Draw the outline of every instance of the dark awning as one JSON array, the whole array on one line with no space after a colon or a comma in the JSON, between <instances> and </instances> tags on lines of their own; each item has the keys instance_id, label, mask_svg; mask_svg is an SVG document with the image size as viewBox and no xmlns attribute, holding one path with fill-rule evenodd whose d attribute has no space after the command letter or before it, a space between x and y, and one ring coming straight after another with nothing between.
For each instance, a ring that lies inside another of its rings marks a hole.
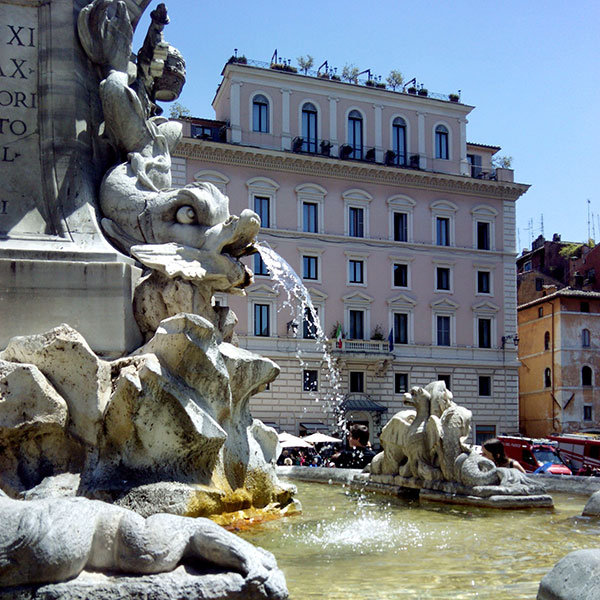
<instances>
[{"instance_id":1,"label":"dark awning","mask_svg":"<svg viewBox=\"0 0 600 600\"><path fill-rule=\"evenodd\" d=\"M341 409L345 412L352 411L377 412L387 412L387 408L375 402L367 395L352 395L345 398L341 405Z\"/></svg>"},{"instance_id":2,"label":"dark awning","mask_svg":"<svg viewBox=\"0 0 600 600\"><path fill-rule=\"evenodd\" d=\"M330 427L320 422L300 422L300 428L306 430L307 432L328 431Z\"/></svg>"}]
</instances>

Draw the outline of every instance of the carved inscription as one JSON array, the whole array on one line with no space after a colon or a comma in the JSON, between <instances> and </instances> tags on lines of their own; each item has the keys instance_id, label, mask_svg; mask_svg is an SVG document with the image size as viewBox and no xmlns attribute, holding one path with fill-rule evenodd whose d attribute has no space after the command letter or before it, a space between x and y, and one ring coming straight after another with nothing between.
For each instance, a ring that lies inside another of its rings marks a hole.
<instances>
[{"instance_id":1,"label":"carved inscription","mask_svg":"<svg viewBox=\"0 0 600 600\"><path fill-rule=\"evenodd\" d=\"M41 194L41 178L38 121L38 42L37 8L1 3L0 8L0 181L0 234L44 233L44 220L36 207Z\"/></svg>"}]
</instances>

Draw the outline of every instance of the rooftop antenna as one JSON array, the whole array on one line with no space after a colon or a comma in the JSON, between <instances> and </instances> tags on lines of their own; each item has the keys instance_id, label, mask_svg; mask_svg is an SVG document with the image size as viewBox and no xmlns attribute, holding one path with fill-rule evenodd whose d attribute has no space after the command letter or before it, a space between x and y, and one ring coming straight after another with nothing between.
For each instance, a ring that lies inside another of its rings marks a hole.
<instances>
[{"instance_id":1,"label":"rooftop antenna","mask_svg":"<svg viewBox=\"0 0 600 600\"><path fill-rule=\"evenodd\" d=\"M594 218L594 214L592 211L591 218L592 235L592 239L594 240L596 239L595 228Z\"/></svg>"},{"instance_id":2,"label":"rooftop antenna","mask_svg":"<svg viewBox=\"0 0 600 600\"><path fill-rule=\"evenodd\" d=\"M270 62L276 64L278 61L278 52L276 48L273 54Z\"/></svg>"},{"instance_id":3,"label":"rooftop antenna","mask_svg":"<svg viewBox=\"0 0 600 600\"><path fill-rule=\"evenodd\" d=\"M328 68L328 61L326 60L318 67L317 72L318 74L322 68L325 68L325 72L327 72Z\"/></svg>"},{"instance_id":4,"label":"rooftop antenna","mask_svg":"<svg viewBox=\"0 0 600 600\"><path fill-rule=\"evenodd\" d=\"M587 216L588 236L588 242L591 237L590 226L590 200L588 197L587 202Z\"/></svg>"},{"instance_id":5,"label":"rooftop antenna","mask_svg":"<svg viewBox=\"0 0 600 600\"><path fill-rule=\"evenodd\" d=\"M544 225L543 212L540 216L540 223L541 235L544 236Z\"/></svg>"},{"instance_id":6,"label":"rooftop antenna","mask_svg":"<svg viewBox=\"0 0 600 600\"><path fill-rule=\"evenodd\" d=\"M533 242L533 220L531 217L528 221L528 225L526 229L529 233L529 244L531 245Z\"/></svg>"}]
</instances>

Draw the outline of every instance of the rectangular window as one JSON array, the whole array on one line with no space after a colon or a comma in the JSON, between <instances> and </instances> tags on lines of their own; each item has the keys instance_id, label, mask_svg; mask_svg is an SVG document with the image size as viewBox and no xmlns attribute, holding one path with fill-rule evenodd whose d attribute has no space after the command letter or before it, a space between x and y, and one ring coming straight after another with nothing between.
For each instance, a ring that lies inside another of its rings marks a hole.
<instances>
[{"instance_id":1,"label":"rectangular window","mask_svg":"<svg viewBox=\"0 0 600 600\"><path fill-rule=\"evenodd\" d=\"M590 405L584 405L583 410L583 420L586 421L591 421L592 419L592 406Z\"/></svg>"},{"instance_id":2,"label":"rectangular window","mask_svg":"<svg viewBox=\"0 0 600 600\"><path fill-rule=\"evenodd\" d=\"M535 281L535 287L536 291L542 291L544 283L544 279L542 278L536 278Z\"/></svg>"},{"instance_id":3,"label":"rectangular window","mask_svg":"<svg viewBox=\"0 0 600 600\"><path fill-rule=\"evenodd\" d=\"M305 232L318 233L318 204L307 202L303 202L303 231Z\"/></svg>"},{"instance_id":4,"label":"rectangular window","mask_svg":"<svg viewBox=\"0 0 600 600\"><path fill-rule=\"evenodd\" d=\"M477 424L475 427L475 445L481 445L488 440L496 437L496 425L481 425Z\"/></svg>"},{"instance_id":5,"label":"rectangular window","mask_svg":"<svg viewBox=\"0 0 600 600\"><path fill-rule=\"evenodd\" d=\"M265 98L259 99L257 96L253 102L253 131L266 133L268 130L268 105Z\"/></svg>"},{"instance_id":6,"label":"rectangular window","mask_svg":"<svg viewBox=\"0 0 600 600\"><path fill-rule=\"evenodd\" d=\"M450 291L450 269L443 267L438 267L436 270L436 289L439 290Z\"/></svg>"},{"instance_id":7,"label":"rectangular window","mask_svg":"<svg viewBox=\"0 0 600 600\"><path fill-rule=\"evenodd\" d=\"M254 256L254 268L253 268L255 275L268 276L269 272L260 254L256 253Z\"/></svg>"},{"instance_id":8,"label":"rectangular window","mask_svg":"<svg viewBox=\"0 0 600 600\"><path fill-rule=\"evenodd\" d=\"M318 257L314 256L303 256L303 278L309 280L318 280Z\"/></svg>"},{"instance_id":9,"label":"rectangular window","mask_svg":"<svg viewBox=\"0 0 600 600\"><path fill-rule=\"evenodd\" d=\"M580 312L585 313L589 313L590 311L590 307L589 302L585 301L582 301L580 304Z\"/></svg>"},{"instance_id":10,"label":"rectangular window","mask_svg":"<svg viewBox=\"0 0 600 600\"><path fill-rule=\"evenodd\" d=\"M490 250L490 224L485 222L477 222L477 249Z\"/></svg>"},{"instance_id":11,"label":"rectangular window","mask_svg":"<svg viewBox=\"0 0 600 600\"><path fill-rule=\"evenodd\" d=\"M364 339L364 312L361 310L350 310L349 313L350 326L349 331L349 335L350 339L360 340Z\"/></svg>"},{"instance_id":12,"label":"rectangular window","mask_svg":"<svg viewBox=\"0 0 600 600\"><path fill-rule=\"evenodd\" d=\"M394 389L396 394L399 394L408 392L408 373L395 373L394 382Z\"/></svg>"},{"instance_id":13,"label":"rectangular window","mask_svg":"<svg viewBox=\"0 0 600 600\"><path fill-rule=\"evenodd\" d=\"M362 260L349 260L349 283L356 283L360 284L364 283L364 272L363 274L364 265Z\"/></svg>"},{"instance_id":14,"label":"rectangular window","mask_svg":"<svg viewBox=\"0 0 600 600\"><path fill-rule=\"evenodd\" d=\"M479 348L491 348L491 320L486 318L478 318L478 344Z\"/></svg>"},{"instance_id":15,"label":"rectangular window","mask_svg":"<svg viewBox=\"0 0 600 600\"><path fill-rule=\"evenodd\" d=\"M488 397L492 395L491 390L491 376L479 376L478 393L479 396Z\"/></svg>"},{"instance_id":16,"label":"rectangular window","mask_svg":"<svg viewBox=\"0 0 600 600\"><path fill-rule=\"evenodd\" d=\"M450 331L450 316L437 316L437 345L442 346L451 346Z\"/></svg>"},{"instance_id":17,"label":"rectangular window","mask_svg":"<svg viewBox=\"0 0 600 600\"><path fill-rule=\"evenodd\" d=\"M451 390L451 376L448 374L438 374L437 376L437 380L444 381L445 385L448 390Z\"/></svg>"},{"instance_id":18,"label":"rectangular window","mask_svg":"<svg viewBox=\"0 0 600 600\"><path fill-rule=\"evenodd\" d=\"M399 241L404 242L408 241L408 213L394 212L393 216L394 222L394 241Z\"/></svg>"},{"instance_id":19,"label":"rectangular window","mask_svg":"<svg viewBox=\"0 0 600 600\"><path fill-rule=\"evenodd\" d=\"M350 384L350 393L364 393L364 373L362 372L351 371L349 374Z\"/></svg>"},{"instance_id":20,"label":"rectangular window","mask_svg":"<svg viewBox=\"0 0 600 600\"><path fill-rule=\"evenodd\" d=\"M482 157L479 155L467 154L467 159L471 166L471 177L479 177L482 172Z\"/></svg>"},{"instance_id":21,"label":"rectangular window","mask_svg":"<svg viewBox=\"0 0 600 600\"><path fill-rule=\"evenodd\" d=\"M312 392L318 391L318 370L306 369L303 372L303 391L307 391Z\"/></svg>"},{"instance_id":22,"label":"rectangular window","mask_svg":"<svg viewBox=\"0 0 600 600\"><path fill-rule=\"evenodd\" d=\"M270 228L270 198L268 197L254 196L254 213L255 211L261 219L261 227L266 228Z\"/></svg>"},{"instance_id":23,"label":"rectangular window","mask_svg":"<svg viewBox=\"0 0 600 600\"><path fill-rule=\"evenodd\" d=\"M436 130L435 138L436 148L436 158L448 160L449 156L449 152L448 135L447 131L442 131L439 126Z\"/></svg>"},{"instance_id":24,"label":"rectangular window","mask_svg":"<svg viewBox=\"0 0 600 600\"><path fill-rule=\"evenodd\" d=\"M314 313L306 306L305 311L303 325L303 339L316 339L317 333L317 327L316 322L317 314L312 314ZM317 309L314 310L317 312Z\"/></svg>"},{"instance_id":25,"label":"rectangular window","mask_svg":"<svg viewBox=\"0 0 600 600\"><path fill-rule=\"evenodd\" d=\"M254 335L257 336L266 337L270 336L270 306L267 304L254 304Z\"/></svg>"},{"instance_id":26,"label":"rectangular window","mask_svg":"<svg viewBox=\"0 0 600 600\"><path fill-rule=\"evenodd\" d=\"M450 222L449 218L445 217L436 217L436 244L442 246L450 246Z\"/></svg>"},{"instance_id":27,"label":"rectangular window","mask_svg":"<svg viewBox=\"0 0 600 600\"><path fill-rule=\"evenodd\" d=\"M349 207L349 236L354 237L364 237L364 210L361 208L353 207Z\"/></svg>"},{"instance_id":28,"label":"rectangular window","mask_svg":"<svg viewBox=\"0 0 600 600\"><path fill-rule=\"evenodd\" d=\"M394 342L400 344L408 344L408 314L404 313L394 313Z\"/></svg>"},{"instance_id":29,"label":"rectangular window","mask_svg":"<svg viewBox=\"0 0 600 600\"><path fill-rule=\"evenodd\" d=\"M394 287L408 287L408 266L404 264L393 264L393 283Z\"/></svg>"},{"instance_id":30,"label":"rectangular window","mask_svg":"<svg viewBox=\"0 0 600 600\"><path fill-rule=\"evenodd\" d=\"M477 271L477 293L486 294L490 294L490 273L486 271Z\"/></svg>"}]
</instances>

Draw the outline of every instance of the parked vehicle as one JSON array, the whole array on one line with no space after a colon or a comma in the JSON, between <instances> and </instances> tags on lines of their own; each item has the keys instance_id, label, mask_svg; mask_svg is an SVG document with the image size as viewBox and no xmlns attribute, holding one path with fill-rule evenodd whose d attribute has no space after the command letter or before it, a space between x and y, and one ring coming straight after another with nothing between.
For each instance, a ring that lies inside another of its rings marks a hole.
<instances>
[{"instance_id":1,"label":"parked vehicle","mask_svg":"<svg viewBox=\"0 0 600 600\"><path fill-rule=\"evenodd\" d=\"M557 450L556 443L547 440L513 436L499 436L498 439L503 443L507 457L515 460L521 464L526 472L544 472L552 474L571 475L572 471L562 458L560 454Z\"/></svg>"},{"instance_id":2,"label":"parked vehicle","mask_svg":"<svg viewBox=\"0 0 600 600\"><path fill-rule=\"evenodd\" d=\"M572 463L574 474L596 474L600 469L600 434L596 433L571 433L567 434L558 434L549 436L549 438L557 443L561 454Z\"/></svg>"}]
</instances>

